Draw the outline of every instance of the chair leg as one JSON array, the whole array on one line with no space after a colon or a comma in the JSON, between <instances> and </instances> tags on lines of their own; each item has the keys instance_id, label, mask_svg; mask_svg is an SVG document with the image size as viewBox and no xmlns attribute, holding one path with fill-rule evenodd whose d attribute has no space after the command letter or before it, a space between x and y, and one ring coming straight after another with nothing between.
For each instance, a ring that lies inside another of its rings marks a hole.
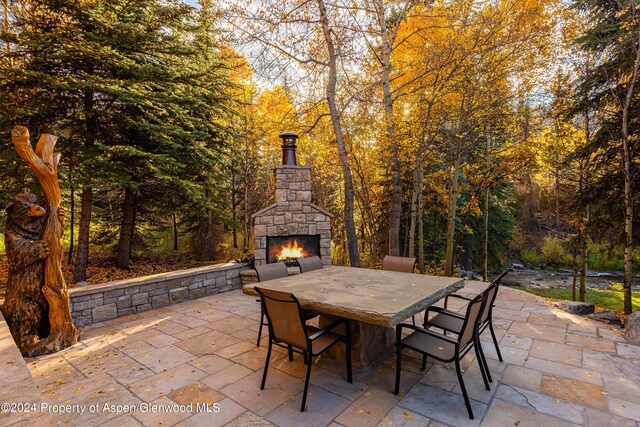
<instances>
[{"instance_id":1,"label":"chair leg","mask_svg":"<svg viewBox=\"0 0 640 427\"><path fill-rule=\"evenodd\" d=\"M476 342L474 344L474 348L476 356L481 373L483 381L485 385L486 390L490 390L490 387L488 381L488 369L485 365L481 354L479 348L479 339L476 339Z\"/></svg>"},{"instance_id":2,"label":"chair leg","mask_svg":"<svg viewBox=\"0 0 640 427\"><path fill-rule=\"evenodd\" d=\"M477 343L479 352L482 357L482 361L484 365L487 376L489 382L492 383L492 378L489 369L488 365L479 337L478 336L478 341Z\"/></svg>"},{"instance_id":3,"label":"chair leg","mask_svg":"<svg viewBox=\"0 0 640 427\"><path fill-rule=\"evenodd\" d=\"M400 383L401 367L401 330L397 328L396 354L396 375L394 392L395 396L399 394Z\"/></svg>"},{"instance_id":4,"label":"chair leg","mask_svg":"<svg viewBox=\"0 0 640 427\"><path fill-rule=\"evenodd\" d=\"M310 379L310 375L312 366L312 356L308 353L307 360L307 368L303 396L301 406L301 412L305 412L306 401L309 383Z\"/></svg>"},{"instance_id":5,"label":"chair leg","mask_svg":"<svg viewBox=\"0 0 640 427\"><path fill-rule=\"evenodd\" d=\"M289 345L288 348L288 352L289 362L293 362L293 350L291 345Z\"/></svg>"},{"instance_id":6,"label":"chair leg","mask_svg":"<svg viewBox=\"0 0 640 427\"><path fill-rule=\"evenodd\" d=\"M425 354L423 354L422 357L422 361L421 370L426 370L427 359L427 355Z\"/></svg>"},{"instance_id":7,"label":"chair leg","mask_svg":"<svg viewBox=\"0 0 640 427\"><path fill-rule=\"evenodd\" d=\"M264 322L264 310L262 304L263 303L260 303L261 309L261 314L259 330L258 332L257 347L260 347L261 338L262 330Z\"/></svg>"},{"instance_id":8,"label":"chair leg","mask_svg":"<svg viewBox=\"0 0 640 427\"><path fill-rule=\"evenodd\" d=\"M412 319L413 326L416 326L415 314L414 316L413 314Z\"/></svg>"},{"instance_id":9,"label":"chair leg","mask_svg":"<svg viewBox=\"0 0 640 427\"><path fill-rule=\"evenodd\" d=\"M503 362L503 360L499 347L492 323L492 319L489 322L489 327L490 331L496 350L498 357L500 362Z\"/></svg>"},{"instance_id":10,"label":"chair leg","mask_svg":"<svg viewBox=\"0 0 640 427\"><path fill-rule=\"evenodd\" d=\"M457 359L456 357L455 362L456 371L461 389L465 402L465 403L468 413L470 419L474 419L474 417L468 396L466 390L463 380L460 366L460 362L458 358Z\"/></svg>"},{"instance_id":11,"label":"chair leg","mask_svg":"<svg viewBox=\"0 0 640 427\"><path fill-rule=\"evenodd\" d=\"M353 383L352 369L351 350L351 336L350 323L347 319L345 322L346 352L346 359L347 379L348 383Z\"/></svg>"},{"instance_id":12,"label":"chair leg","mask_svg":"<svg viewBox=\"0 0 640 427\"><path fill-rule=\"evenodd\" d=\"M269 365L272 348L272 343L270 339L269 341L268 350L262 380L260 389L262 390L264 389L267 375L268 367Z\"/></svg>"}]
</instances>

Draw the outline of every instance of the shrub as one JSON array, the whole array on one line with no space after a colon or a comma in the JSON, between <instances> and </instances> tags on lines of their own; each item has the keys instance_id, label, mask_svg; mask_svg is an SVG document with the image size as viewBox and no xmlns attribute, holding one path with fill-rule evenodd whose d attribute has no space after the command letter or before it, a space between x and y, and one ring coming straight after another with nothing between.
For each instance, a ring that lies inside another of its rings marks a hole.
<instances>
[{"instance_id":1,"label":"shrub","mask_svg":"<svg viewBox=\"0 0 640 427\"><path fill-rule=\"evenodd\" d=\"M555 267L560 266L566 264L567 256L563 247L561 239L554 236L546 236L542 248L542 257L545 262L550 265Z\"/></svg>"},{"instance_id":2,"label":"shrub","mask_svg":"<svg viewBox=\"0 0 640 427\"><path fill-rule=\"evenodd\" d=\"M539 256L535 248L532 248L528 249L522 249L521 254L521 258L523 262L531 264L537 264L539 261Z\"/></svg>"}]
</instances>

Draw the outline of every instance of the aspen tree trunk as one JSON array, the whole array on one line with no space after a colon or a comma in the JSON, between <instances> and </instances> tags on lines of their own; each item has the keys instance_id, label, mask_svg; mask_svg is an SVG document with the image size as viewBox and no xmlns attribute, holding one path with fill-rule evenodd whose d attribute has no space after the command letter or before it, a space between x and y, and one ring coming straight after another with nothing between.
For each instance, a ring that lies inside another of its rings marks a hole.
<instances>
[{"instance_id":1,"label":"aspen tree trunk","mask_svg":"<svg viewBox=\"0 0 640 427\"><path fill-rule=\"evenodd\" d=\"M402 211L402 187L398 145L394 117L394 102L391 90L391 73L392 69L391 56L397 32L397 24L389 30L392 19L387 15L384 0L377 0L375 3L382 45L380 55L382 69L381 74L383 93L383 103L386 139L389 149L391 172L391 195L389 211L389 231L388 235L389 245L388 251L389 255L400 256L400 230Z\"/></svg>"},{"instance_id":2,"label":"aspen tree trunk","mask_svg":"<svg viewBox=\"0 0 640 427\"><path fill-rule=\"evenodd\" d=\"M489 223L489 206L490 190L491 189L487 188L485 196L484 213L484 250L483 275L482 280L486 282L488 279L488 261Z\"/></svg>"},{"instance_id":3,"label":"aspen tree trunk","mask_svg":"<svg viewBox=\"0 0 640 427\"><path fill-rule=\"evenodd\" d=\"M577 256L578 250L577 246L573 245L572 252L572 268L573 272L572 283L572 301L576 301L576 289L578 270Z\"/></svg>"},{"instance_id":4,"label":"aspen tree trunk","mask_svg":"<svg viewBox=\"0 0 640 427\"><path fill-rule=\"evenodd\" d=\"M424 167L421 162L420 167L419 181L420 183L418 197L418 268L420 273L424 273L424 234L423 203L423 193L424 171Z\"/></svg>"},{"instance_id":5,"label":"aspen tree trunk","mask_svg":"<svg viewBox=\"0 0 640 427\"><path fill-rule=\"evenodd\" d=\"M634 88L640 67L640 28L638 28L638 35L633 73L629 81L622 111L623 172L624 176L624 225L625 245L624 262L625 268L624 291L624 312L628 315L632 313L632 288L633 276L632 272L633 250L633 226L634 196L632 192L632 149L628 131L629 111L634 92ZM633 4L629 6L633 9Z\"/></svg>"},{"instance_id":6,"label":"aspen tree trunk","mask_svg":"<svg viewBox=\"0 0 640 427\"><path fill-rule=\"evenodd\" d=\"M29 166L40 183L43 190L47 213L41 237L49 246L49 253L45 260L44 269L44 281L42 292L49 306L48 311L48 318L50 329L48 337L24 345L21 349L23 354L32 357L43 354L53 353L76 343L78 339L78 334L72 320L68 292L61 268L63 252L61 239L64 229L64 218L59 216L61 197L60 188L57 173L60 157L60 153L53 153L57 137L45 134L40 137L34 153L27 128L16 125L11 134L14 145L19 155Z\"/></svg>"},{"instance_id":7,"label":"aspen tree trunk","mask_svg":"<svg viewBox=\"0 0 640 427\"><path fill-rule=\"evenodd\" d=\"M455 153L453 169L451 175L449 199L449 203L447 223L447 243L445 255L445 276L451 276L453 272L453 261L455 225L458 190L458 180L461 163L461 153Z\"/></svg>"},{"instance_id":8,"label":"aspen tree trunk","mask_svg":"<svg viewBox=\"0 0 640 427\"><path fill-rule=\"evenodd\" d=\"M484 216L484 244L483 281L488 281L488 259L489 225L489 207L490 189L488 185L485 193ZM491 163L490 151L491 147L490 129L488 125L487 128L486 152L487 160L487 169L489 170Z\"/></svg>"},{"instance_id":9,"label":"aspen tree trunk","mask_svg":"<svg viewBox=\"0 0 640 427\"><path fill-rule=\"evenodd\" d=\"M586 281L588 257L588 232L587 228L590 220L590 208L587 204L585 208L585 214L580 231L581 245L581 259L580 288L580 301L584 302L586 298ZM590 159L589 157L581 169L579 187L581 194L584 188L584 185L587 180L587 175L589 167ZM590 142L590 122L588 110L585 115L585 142L588 146ZM575 299L575 289L574 291L574 301ZM574 288L575 286L575 278L574 280Z\"/></svg>"},{"instance_id":10,"label":"aspen tree trunk","mask_svg":"<svg viewBox=\"0 0 640 427\"><path fill-rule=\"evenodd\" d=\"M344 137L342 131L339 112L336 101L337 69L336 50L328 21L324 0L317 0L323 33L327 45L329 64L329 73L327 81L326 92L327 100L329 105L331 120L334 130L343 173L345 200L344 217L347 245L350 264L353 267L360 267L360 259L354 219L354 192L352 174L348 158Z\"/></svg>"},{"instance_id":11,"label":"aspen tree trunk","mask_svg":"<svg viewBox=\"0 0 640 427\"><path fill-rule=\"evenodd\" d=\"M413 258L415 255L415 238L417 207L419 188L419 171L417 167L413 173L413 179L414 183L413 187L411 203L410 223L409 232L409 243L408 256Z\"/></svg>"}]
</instances>

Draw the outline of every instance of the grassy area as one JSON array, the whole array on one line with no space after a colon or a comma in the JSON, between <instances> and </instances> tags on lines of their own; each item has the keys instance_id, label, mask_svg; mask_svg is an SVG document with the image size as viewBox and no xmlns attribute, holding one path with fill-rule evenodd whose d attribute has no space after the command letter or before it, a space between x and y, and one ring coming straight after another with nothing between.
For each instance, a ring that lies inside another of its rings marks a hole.
<instances>
[{"instance_id":1,"label":"grassy area","mask_svg":"<svg viewBox=\"0 0 640 427\"><path fill-rule=\"evenodd\" d=\"M592 303L601 308L619 312L623 312L623 292L610 290L603 290L587 289L586 294L586 301ZM572 300L571 288L536 288L518 287L514 289L522 290L542 297L559 300ZM632 296L633 311L640 311L640 294L636 291Z\"/></svg>"}]
</instances>

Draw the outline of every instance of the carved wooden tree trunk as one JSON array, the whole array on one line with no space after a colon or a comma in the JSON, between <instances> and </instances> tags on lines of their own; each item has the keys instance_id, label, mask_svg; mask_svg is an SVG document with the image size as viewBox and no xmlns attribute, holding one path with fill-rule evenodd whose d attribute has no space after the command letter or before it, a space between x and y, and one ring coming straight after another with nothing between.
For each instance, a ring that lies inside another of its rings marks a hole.
<instances>
[{"instance_id":1,"label":"carved wooden tree trunk","mask_svg":"<svg viewBox=\"0 0 640 427\"><path fill-rule=\"evenodd\" d=\"M57 140L56 136L43 134L38 142L34 153L27 128L17 125L12 131L12 140L18 153L31 169L41 185L46 203L45 207L47 212L41 239L47 242L50 250L49 254L45 260L43 294L49 305L48 317L50 325L50 332L47 337L29 344L29 348L21 348L22 353L31 356L56 352L77 342L78 334L71 317L69 297L61 267L63 252L61 242L63 231L63 223L58 217L61 196L57 173L60 154L54 152L54 147Z\"/></svg>"}]
</instances>

